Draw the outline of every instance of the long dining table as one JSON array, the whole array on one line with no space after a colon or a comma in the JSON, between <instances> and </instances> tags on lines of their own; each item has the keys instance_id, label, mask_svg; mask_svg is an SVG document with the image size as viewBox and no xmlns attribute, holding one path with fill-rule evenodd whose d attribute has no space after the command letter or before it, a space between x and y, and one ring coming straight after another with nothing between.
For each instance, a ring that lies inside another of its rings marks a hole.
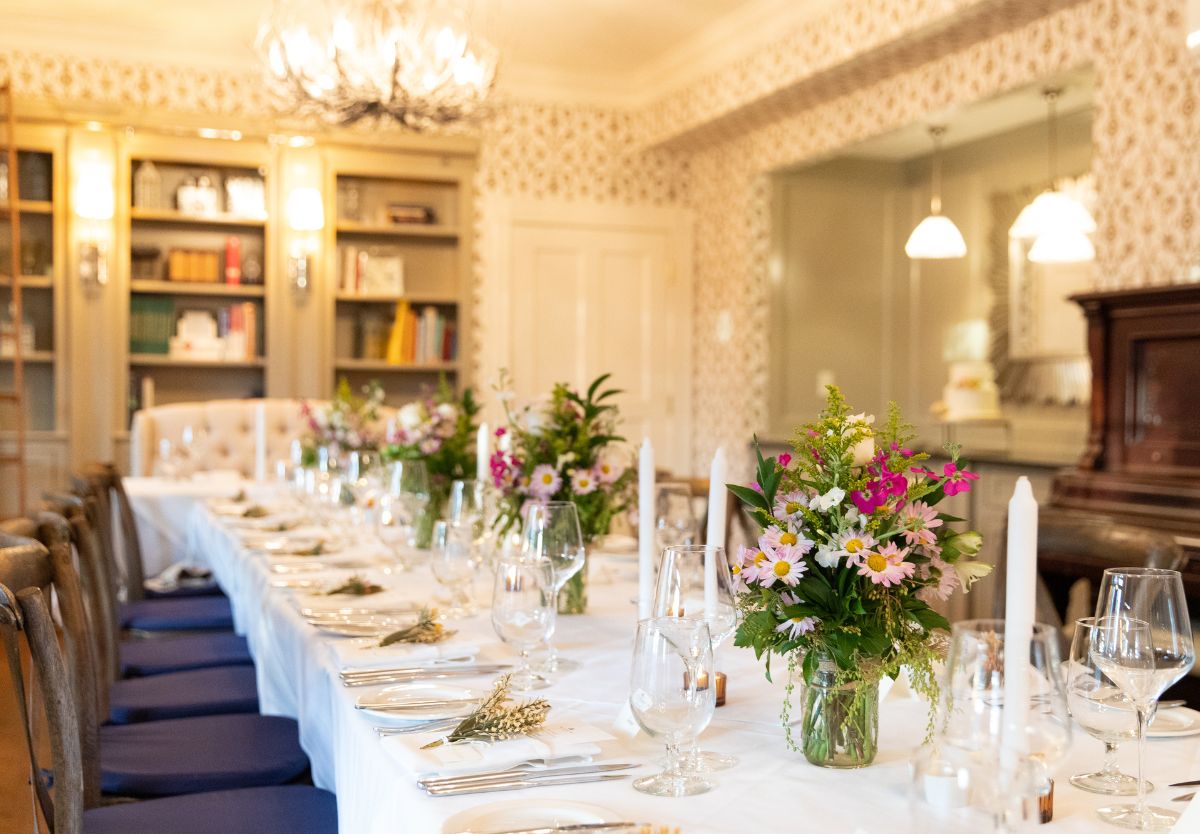
<instances>
[{"instance_id":1,"label":"long dining table","mask_svg":"<svg viewBox=\"0 0 1200 834\"><path fill-rule=\"evenodd\" d=\"M728 697L700 739L701 748L737 756L737 766L710 776L716 787L708 793L680 799L649 797L632 789L631 779L659 770L663 747L630 726L626 705L636 613L636 556L596 553L589 557L588 614L558 617L554 640L561 656L575 662L575 668L556 675L551 686L535 694L549 700L552 714L608 732L600 759L639 764L628 779L452 797L430 797L421 791L395 751L396 738L381 739L355 700L376 687L344 687L334 643L346 639L322 633L303 616L286 576L309 576L332 582L352 569L279 573L278 561L248 547L232 520L213 511L211 489L199 490L183 517L186 560L209 568L231 600L236 630L247 638L256 667L261 712L296 718L315 784L337 794L340 831L346 834L440 834L454 815L488 803L561 799L592 803L627 819L680 828L680 834L819 831L823 834L895 834L906 830L932 832L910 808L910 764L926 727L927 706L896 685L882 700L878 755L874 765L858 771L816 768L787 746L780 719L787 672L777 663L774 683L768 681L751 651L722 646L718 664L728 675ZM1071 787L1069 774L1099 767L1103 746L1076 727L1069 753L1057 769L1053 821L1045 827L1047 834L1104 830L1094 810L1112 800ZM353 554L388 591L422 603L439 592L426 555L404 570L367 525L338 525L343 554ZM1147 758L1148 777L1161 787L1151 795L1157 803L1184 807L1167 783L1200 777L1200 736L1150 740ZM478 646L478 659L511 662L516 656L494 634L487 608L491 573L482 567L472 589L480 605L478 614L452 622L456 640ZM134 503L149 504L166 494L177 503L181 489L156 490L153 479L130 479L128 489ZM294 501L282 486L245 484L254 501ZM1200 831L1200 804L1194 803L1175 831ZM1120 750L1121 766L1130 773L1137 763L1133 744ZM490 677L463 683L487 690ZM334 532L312 520L307 531ZM286 534L305 536L306 527Z\"/></svg>"}]
</instances>

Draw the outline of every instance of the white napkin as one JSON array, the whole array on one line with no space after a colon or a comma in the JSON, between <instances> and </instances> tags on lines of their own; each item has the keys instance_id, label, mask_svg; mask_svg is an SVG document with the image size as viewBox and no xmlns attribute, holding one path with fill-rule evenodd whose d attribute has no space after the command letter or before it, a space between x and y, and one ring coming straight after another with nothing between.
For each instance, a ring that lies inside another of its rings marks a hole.
<instances>
[{"instance_id":1,"label":"white napkin","mask_svg":"<svg viewBox=\"0 0 1200 834\"><path fill-rule=\"evenodd\" d=\"M438 644L422 644L398 643L383 647L378 646L378 638L336 640L330 644L340 671L349 668L365 668L391 666L455 657L473 657L479 652L479 646L472 644L446 642Z\"/></svg>"},{"instance_id":2,"label":"white napkin","mask_svg":"<svg viewBox=\"0 0 1200 834\"><path fill-rule=\"evenodd\" d=\"M415 622L415 616L424 600L411 593L394 590L386 590L379 593L361 596L345 594L299 593L294 596L294 601L298 608L326 612L332 612L347 608L370 610L403 609L411 609L412 615L396 614L397 618ZM351 574L344 571L299 575L305 579L319 579L331 587L345 581ZM377 576L367 573L365 577L380 584L386 583Z\"/></svg>"},{"instance_id":3,"label":"white napkin","mask_svg":"<svg viewBox=\"0 0 1200 834\"><path fill-rule=\"evenodd\" d=\"M534 735L497 742L464 742L423 749L422 745L442 737L443 733L390 736L380 740L386 751L414 780L430 776L450 776L482 771L501 770L526 762L589 761L601 752L600 743L614 740L613 736L593 726L571 722L549 722Z\"/></svg>"}]
</instances>

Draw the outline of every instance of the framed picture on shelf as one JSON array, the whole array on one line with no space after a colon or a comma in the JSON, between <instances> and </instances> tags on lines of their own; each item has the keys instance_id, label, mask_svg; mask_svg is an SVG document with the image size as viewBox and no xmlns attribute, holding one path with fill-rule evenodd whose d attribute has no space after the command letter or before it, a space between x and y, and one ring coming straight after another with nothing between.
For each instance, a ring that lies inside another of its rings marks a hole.
<instances>
[{"instance_id":1,"label":"framed picture on shelf","mask_svg":"<svg viewBox=\"0 0 1200 834\"><path fill-rule=\"evenodd\" d=\"M402 296L404 292L404 259L397 249L390 247L372 247L365 250L360 257L362 272L358 291L364 294L370 294Z\"/></svg>"},{"instance_id":2,"label":"framed picture on shelf","mask_svg":"<svg viewBox=\"0 0 1200 834\"><path fill-rule=\"evenodd\" d=\"M436 222L436 214L432 206L410 203L388 203L386 209L386 216L389 223L395 225L418 224L432 224Z\"/></svg>"}]
</instances>

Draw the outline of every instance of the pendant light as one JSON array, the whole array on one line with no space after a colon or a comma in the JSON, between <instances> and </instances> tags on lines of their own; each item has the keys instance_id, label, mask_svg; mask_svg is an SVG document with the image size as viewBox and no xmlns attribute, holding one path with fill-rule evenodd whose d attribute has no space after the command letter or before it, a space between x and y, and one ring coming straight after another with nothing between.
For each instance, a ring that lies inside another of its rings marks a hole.
<instances>
[{"instance_id":1,"label":"pendant light","mask_svg":"<svg viewBox=\"0 0 1200 834\"><path fill-rule=\"evenodd\" d=\"M929 215L922 220L912 232L905 246L905 253L912 259L949 259L965 257L966 244L960 231L949 218L941 214L941 138L947 129L943 126L931 126L929 130L934 146L932 161L932 190Z\"/></svg>"},{"instance_id":2,"label":"pendant light","mask_svg":"<svg viewBox=\"0 0 1200 834\"><path fill-rule=\"evenodd\" d=\"M1094 260L1094 249L1087 237L1096 230L1096 224L1090 213L1077 199L1058 190L1058 146L1056 105L1063 88L1046 87L1042 92L1047 105L1048 165L1051 185L1023 209L1010 229L1009 236L1023 240L1035 239L1027 257L1034 263L1066 263Z\"/></svg>"}]
</instances>

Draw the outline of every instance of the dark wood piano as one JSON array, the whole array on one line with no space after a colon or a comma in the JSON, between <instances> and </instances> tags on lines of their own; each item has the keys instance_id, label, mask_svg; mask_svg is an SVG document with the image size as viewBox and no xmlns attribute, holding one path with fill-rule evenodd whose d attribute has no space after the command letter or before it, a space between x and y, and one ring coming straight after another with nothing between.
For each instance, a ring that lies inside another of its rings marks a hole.
<instances>
[{"instance_id":1,"label":"dark wood piano","mask_svg":"<svg viewBox=\"0 0 1200 834\"><path fill-rule=\"evenodd\" d=\"M1183 549L1183 573L1193 622L1200 620L1200 285L1177 286L1091 293L1072 297L1086 312L1092 375L1089 438L1080 465L1057 475L1045 514L1081 512L1105 516L1119 523L1170 534ZM1053 596L1060 599L1067 584L1084 575L1098 583L1102 562L1051 553L1039 553L1039 568ZM1200 678L1188 677L1172 690L1176 697L1188 697L1193 707L1200 703Z\"/></svg>"}]
</instances>

